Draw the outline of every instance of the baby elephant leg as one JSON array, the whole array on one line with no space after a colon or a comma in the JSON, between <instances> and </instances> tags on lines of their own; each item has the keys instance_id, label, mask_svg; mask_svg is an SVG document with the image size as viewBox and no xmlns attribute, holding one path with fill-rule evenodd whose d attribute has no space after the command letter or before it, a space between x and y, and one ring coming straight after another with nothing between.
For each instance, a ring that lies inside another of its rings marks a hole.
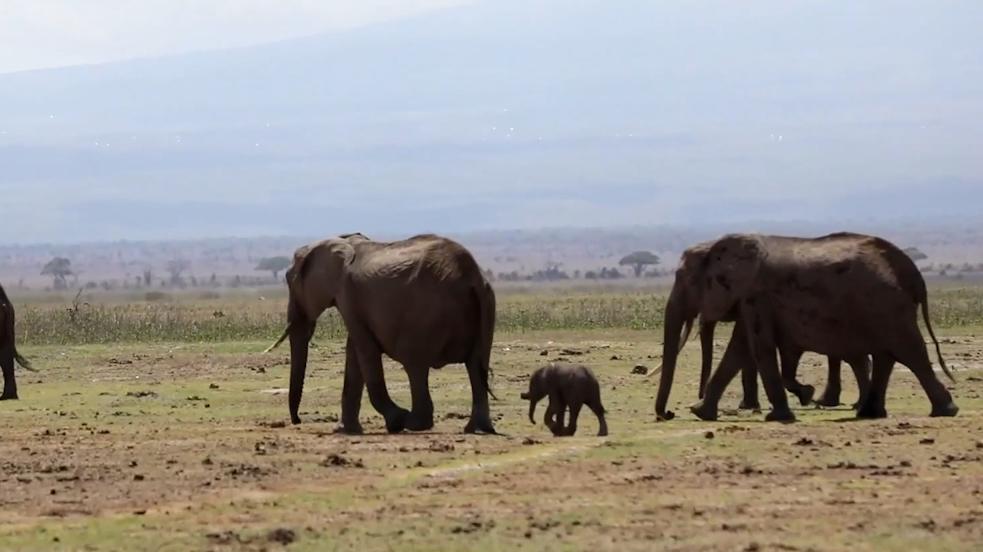
<instances>
[{"instance_id":1,"label":"baby elephant leg","mask_svg":"<svg viewBox=\"0 0 983 552\"><path fill-rule=\"evenodd\" d=\"M564 416L564 412L565 406L558 401L551 400L544 417L544 423L550 430L554 436L558 436L562 434L563 430Z\"/></svg>"},{"instance_id":2,"label":"baby elephant leg","mask_svg":"<svg viewBox=\"0 0 983 552\"><path fill-rule=\"evenodd\" d=\"M570 419L569 424L562 435L571 436L575 435L577 428L577 423L580 411L584 403L578 399L571 402L569 406L570 410Z\"/></svg>"},{"instance_id":3,"label":"baby elephant leg","mask_svg":"<svg viewBox=\"0 0 983 552\"><path fill-rule=\"evenodd\" d=\"M599 429L598 436L608 436L608 430L605 418L605 411L598 396L592 400L586 403L597 418L599 423Z\"/></svg>"}]
</instances>

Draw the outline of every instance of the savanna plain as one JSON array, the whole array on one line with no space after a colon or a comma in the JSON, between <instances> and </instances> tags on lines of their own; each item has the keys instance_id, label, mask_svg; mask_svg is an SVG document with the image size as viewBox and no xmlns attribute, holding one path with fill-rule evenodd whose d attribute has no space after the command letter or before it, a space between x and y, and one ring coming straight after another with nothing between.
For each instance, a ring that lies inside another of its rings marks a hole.
<instances>
[{"instance_id":1,"label":"savanna plain","mask_svg":"<svg viewBox=\"0 0 983 552\"><path fill-rule=\"evenodd\" d=\"M700 422L685 409L697 398L699 345L692 341L682 356L671 401L676 420L655 423L653 405L658 381L633 372L638 364L652 369L661 361L663 290L506 290L499 293L492 408L499 437L462 434L470 409L470 391L464 367L448 366L430 377L438 422L432 432L389 435L365 397L361 410L365 436L336 436L344 358L343 328L334 314L322 319L311 355L299 426L290 426L286 408L289 348L262 353L284 328L284 295L246 291L228 295L54 297L17 297L19 350L33 362L36 372L18 369L20 400L0 402L0 550L443 550L979 550L983 545L983 287L948 285L929 290L933 321L958 382L948 383L961 410L956 418L930 418L928 401L911 372L898 366L889 387L887 420L856 421L849 406L857 397L846 369L842 408L796 407L797 424L763 423L763 414L738 410L739 381L729 387L719 422ZM520 396L533 369L560 358L589 365L600 379L611 435L595 438L596 420L585 409L577 437L553 438L541 423L531 425ZM387 363L387 385L399 404L409 405L407 379L398 364ZM825 382L825 358L807 354L799 378L821 389ZM715 355L719 360L730 330L718 331Z\"/></svg>"}]
</instances>

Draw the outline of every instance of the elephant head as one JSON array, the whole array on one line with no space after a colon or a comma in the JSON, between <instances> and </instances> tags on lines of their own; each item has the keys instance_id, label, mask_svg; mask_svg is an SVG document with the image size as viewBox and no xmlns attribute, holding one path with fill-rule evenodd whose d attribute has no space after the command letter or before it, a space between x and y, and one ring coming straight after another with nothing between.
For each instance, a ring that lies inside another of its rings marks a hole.
<instances>
[{"instance_id":1,"label":"elephant head","mask_svg":"<svg viewBox=\"0 0 983 552\"><path fill-rule=\"evenodd\" d=\"M293 264L285 276L289 291L289 297L286 329L277 342L266 351L273 350L289 336L291 349L291 367L288 403L292 424L300 423L298 413L305 378L310 340L313 335L318 317L327 309L335 306L344 293L349 274L349 269L355 258L355 243L369 239L360 234L350 234L320 242L314 245L301 247L295 252Z\"/></svg>"},{"instance_id":2,"label":"elephant head","mask_svg":"<svg viewBox=\"0 0 983 552\"><path fill-rule=\"evenodd\" d=\"M535 425L535 412L538 402L544 398L548 392L548 386L546 381L547 375L547 370L542 368L534 372L530 379L528 392L521 393L521 399L530 401L529 410L529 419Z\"/></svg>"},{"instance_id":3,"label":"elephant head","mask_svg":"<svg viewBox=\"0 0 983 552\"><path fill-rule=\"evenodd\" d=\"M663 356L660 384L656 402L656 414L658 419L671 420L675 414L665 410L671 388L678 356L698 315L704 323L711 323L731 318L740 301L749 295L758 277L762 259L763 250L757 237L746 235L728 235L716 241L698 244L684 252L665 310Z\"/></svg>"}]
</instances>

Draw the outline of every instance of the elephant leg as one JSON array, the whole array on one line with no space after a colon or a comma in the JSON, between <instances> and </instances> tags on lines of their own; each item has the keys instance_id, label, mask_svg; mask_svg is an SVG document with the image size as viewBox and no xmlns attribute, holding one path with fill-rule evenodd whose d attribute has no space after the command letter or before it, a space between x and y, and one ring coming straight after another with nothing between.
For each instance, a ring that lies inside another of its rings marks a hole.
<instances>
[{"instance_id":1,"label":"elephant leg","mask_svg":"<svg viewBox=\"0 0 983 552\"><path fill-rule=\"evenodd\" d=\"M558 410L558 404L551 400L550 400L544 416L544 425L555 435L557 435L557 430L556 426L557 422L556 418Z\"/></svg>"},{"instance_id":2,"label":"elephant leg","mask_svg":"<svg viewBox=\"0 0 983 552\"><path fill-rule=\"evenodd\" d=\"M932 366L924 340L924 339L915 325L909 336L895 354L896 361L908 367L915 375L932 404L931 416L936 417L942 416L947 417L956 415L959 409L955 404L950 393L936 375Z\"/></svg>"},{"instance_id":3,"label":"elephant leg","mask_svg":"<svg viewBox=\"0 0 983 552\"><path fill-rule=\"evenodd\" d=\"M586 404L597 417L599 424L598 436L608 436L608 430L605 417L605 410L598 396L586 403Z\"/></svg>"},{"instance_id":4,"label":"elephant leg","mask_svg":"<svg viewBox=\"0 0 983 552\"><path fill-rule=\"evenodd\" d=\"M752 362L741 367L743 396L738 409L760 411L761 408L758 397L758 372Z\"/></svg>"},{"instance_id":5,"label":"elephant leg","mask_svg":"<svg viewBox=\"0 0 983 552\"><path fill-rule=\"evenodd\" d=\"M574 400L569 404L570 416L569 423L565 429L564 435L568 436L572 436L576 434L579 415L583 405L582 401L578 400Z\"/></svg>"},{"instance_id":6,"label":"elephant leg","mask_svg":"<svg viewBox=\"0 0 983 552\"><path fill-rule=\"evenodd\" d=\"M0 348L0 368L2 368L2 373L4 382L2 395L0 393L0 400L12 400L18 398L14 366L15 361L14 354L14 347L11 345Z\"/></svg>"},{"instance_id":7,"label":"elephant leg","mask_svg":"<svg viewBox=\"0 0 983 552\"><path fill-rule=\"evenodd\" d=\"M748 347L746 333L743 321L738 321L735 326L730 340L719 365L712 374L706 386L706 392L703 398L691 407L691 411L702 420L711 421L717 419L719 402L726 388L742 367L753 363Z\"/></svg>"},{"instance_id":8,"label":"elephant leg","mask_svg":"<svg viewBox=\"0 0 983 552\"><path fill-rule=\"evenodd\" d=\"M340 432L354 435L364 433L359 420L360 406L365 385L359 365L355 348L349 339L346 345L346 359L342 397L342 411Z\"/></svg>"},{"instance_id":9,"label":"elephant leg","mask_svg":"<svg viewBox=\"0 0 983 552\"><path fill-rule=\"evenodd\" d=\"M890 355L885 353L878 353L873 355L872 377L870 387L857 411L857 417L870 419L883 418L887 417L885 405L886 391L895 362L894 358Z\"/></svg>"},{"instance_id":10,"label":"elephant leg","mask_svg":"<svg viewBox=\"0 0 983 552\"><path fill-rule=\"evenodd\" d=\"M356 345L357 361L372 405L385 419L387 431L391 433L398 433L405 429L406 419L409 412L397 405L391 398L386 387L381 356L381 352L373 339L369 338L360 339L358 335L351 335L351 342Z\"/></svg>"},{"instance_id":11,"label":"elephant leg","mask_svg":"<svg viewBox=\"0 0 983 552\"><path fill-rule=\"evenodd\" d=\"M555 412L555 421L553 426L551 429L555 437L556 436L564 436L566 432L565 423L565 413L567 406L565 403L557 405Z\"/></svg>"},{"instance_id":12,"label":"elephant leg","mask_svg":"<svg viewBox=\"0 0 983 552\"><path fill-rule=\"evenodd\" d=\"M465 428L465 433L477 433L496 434L490 415L489 389L482 375L481 360L474 358L466 363L472 394L472 409L469 421Z\"/></svg>"},{"instance_id":13,"label":"elephant leg","mask_svg":"<svg viewBox=\"0 0 983 552\"><path fill-rule=\"evenodd\" d=\"M816 389L813 386L800 383L797 378L797 371L802 357L803 351L788 345L779 348L779 353L781 361L781 371L783 384L786 389L797 397L801 405L804 406L811 403Z\"/></svg>"},{"instance_id":14,"label":"elephant leg","mask_svg":"<svg viewBox=\"0 0 983 552\"><path fill-rule=\"evenodd\" d=\"M777 345L775 337L775 326L770 310L764 300L760 298L754 301L748 299L742 307L742 316L745 320L748 327L749 348L760 373L767 397L772 406L772 410L766 416L766 421L774 421L791 422L795 420L795 416L790 409L777 360Z\"/></svg>"},{"instance_id":15,"label":"elephant leg","mask_svg":"<svg viewBox=\"0 0 983 552\"><path fill-rule=\"evenodd\" d=\"M430 370L427 366L417 368L406 368L409 377L412 402L412 409L406 423L406 428L413 431L424 431L434 428L434 408L429 389L429 378Z\"/></svg>"},{"instance_id":16,"label":"elephant leg","mask_svg":"<svg viewBox=\"0 0 983 552\"><path fill-rule=\"evenodd\" d=\"M858 400L851 406L854 410L858 409L869 390L871 382L870 380L871 364L868 356L864 355L862 358L849 361L849 363L857 381L858 389Z\"/></svg>"},{"instance_id":17,"label":"elephant leg","mask_svg":"<svg viewBox=\"0 0 983 552\"><path fill-rule=\"evenodd\" d=\"M828 375L826 387L820 397L816 401L819 406L830 407L835 407L840 405L840 396L842 387L841 382L841 359L833 357L829 357L828 362Z\"/></svg>"},{"instance_id":18,"label":"elephant leg","mask_svg":"<svg viewBox=\"0 0 983 552\"><path fill-rule=\"evenodd\" d=\"M706 386L710 377L712 371L713 355L713 340L716 323L701 321L700 326L701 354L701 370L698 397L700 399L704 398Z\"/></svg>"}]
</instances>

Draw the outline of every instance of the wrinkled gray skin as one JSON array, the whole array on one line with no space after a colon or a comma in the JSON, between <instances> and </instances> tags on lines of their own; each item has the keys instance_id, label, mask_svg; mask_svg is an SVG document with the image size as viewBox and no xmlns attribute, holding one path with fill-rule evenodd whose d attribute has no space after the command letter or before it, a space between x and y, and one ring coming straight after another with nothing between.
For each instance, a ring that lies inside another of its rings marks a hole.
<instances>
[{"instance_id":1,"label":"wrinkled gray skin","mask_svg":"<svg viewBox=\"0 0 983 552\"><path fill-rule=\"evenodd\" d=\"M15 341L15 311L2 286L0 286L0 368L2 368L3 382L3 389L0 400L9 400L18 399L18 394L14 371L16 363L27 369L31 368L30 363L17 352Z\"/></svg>"},{"instance_id":2,"label":"wrinkled gray skin","mask_svg":"<svg viewBox=\"0 0 983 552\"><path fill-rule=\"evenodd\" d=\"M909 257L893 244L872 236L842 233L812 239L746 234L728 235L708 245L686 250L666 307L662 378L656 402L656 417L669 420L673 415L666 408L678 355L682 331L698 316L712 323L734 315L738 321L723 360L707 383L704 398L691 409L700 419L715 420L720 396L745 361L754 363L761 375L772 409L765 420L794 421L785 395L775 353L781 347L790 347L789 351L810 351L862 365L864 356L873 356L872 381L856 413L861 419L886 417L885 395L893 364L902 363L914 372L932 404L932 416L953 416L959 411L950 394L935 375L918 323L919 306L944 371L951 378L929 320L925 280Z\"/></svg>"},{"instance_id":3,"label":"wrinkled gray skin","mask_svg":"<svg viewBox=\"0 0 983 552\"><path fill-rule=\"evenodd\" d=\"M472 411L465 432L495 433L489 410L490 357L495 319L495 295L470 253L458 243L435 235L423 235L391 243L375 242L360 234L352 234L302 247L295 254L293 265L285 274L289 289L288 326L276 346L289 336L291 349L291 371L288 403L292 424L301 423L298 414L307 364L309 343L318 317L328 308L337 307L348 331L340 432L361 434L359 414L363 389L367 388L371 404L384 417L388 432L421 431L433 428L434 416L428 381L430 369L453 363L466 364L472 392ZM403 365L408 375L413 408L409 412L393 403L386 388L382 363L383 353Z\"/></svg>"},{"instance_id":4,"label":"wrinkled gray skin","mask_svg":"<svg viewBox=\"0 0 983 552\"><path fill-rule=\"evenodd\" d=\"M796 350L794 346L779 342L779 354L783 384L786 390L795 395L803 406L810 404L813 400L815 390L814 386L800 383L797 379L797 369L804 351ZM700 400L704 397L706 385L712 372L714 331L717 323L700 320L700 335L702 354L699 394ZM834 407L839 405L842 385L840 375L841 359L829 357L827 383L822 395L814 402L819 406ZM758 372L753 364L748 364L741 367L743 397L739 405L739 409L760 410L757 387ZM870 381L870 359L865 356L858 362L850 363L858 384L858 401L852 407L856 409L867 391Z\"/></svg>"},{"instance_id":5,"label":"wrinkled gray skin","mask_svg":"<svg viewBox=\"0 0 983 552\"><path fill-rule=\"evenodd\" d=\"M529 420L535 424L535 412L537 403L545 397L549 397L549 402L543 423L557 436L573 436L576 432L578 419L581 408L585 405L593 411L599 422L598 436L606 436L608 432L605 417L605 411L601 403L599 383L590 369L582 365L562 363L552 363L535 371L530 378L528 392L520 394L522 399L530 401L529 410ZM569 425L564 425L565 412L568 407L570 411Z\"/></svg>"}]
</instances>

